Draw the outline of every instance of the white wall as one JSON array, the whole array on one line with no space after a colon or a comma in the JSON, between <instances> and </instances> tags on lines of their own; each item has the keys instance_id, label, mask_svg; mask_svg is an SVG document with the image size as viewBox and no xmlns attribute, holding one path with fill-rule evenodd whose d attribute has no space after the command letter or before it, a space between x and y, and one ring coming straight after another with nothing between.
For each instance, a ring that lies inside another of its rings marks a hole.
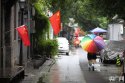
<instances>
[{"instance_id":1,"label":"white wall","mask_svg":"<svg viewBox=\"0 0 125 83\"><path fill-rule=\"evenodd\" d=\"M54 37L53 32L52 26L50 26L50 32L49 36L50 34L50 39L53 39L53 35Z\"/></svg>"},{"instance_id":2,"label":"white wall","mask_svg":"<svg viewBox=\"0 0 125 83\"><path fill-rule=\"evenodd\" d=\"M109 24L108 27L108 32L109 40L115 40L116 41L123 40L122 36L123 32L123 24Z\"/></svg>"}]
</instances>

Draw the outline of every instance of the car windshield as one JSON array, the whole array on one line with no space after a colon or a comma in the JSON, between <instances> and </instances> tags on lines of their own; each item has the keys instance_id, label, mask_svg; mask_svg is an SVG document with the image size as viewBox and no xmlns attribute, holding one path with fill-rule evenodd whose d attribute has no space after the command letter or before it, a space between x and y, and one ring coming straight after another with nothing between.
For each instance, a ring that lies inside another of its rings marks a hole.
<instances>
[{"instance_id":1,"label":"car windshield","mask_svg":"<svg viewBox=\"0 0 125 83\"><path fill-rule=\"evenodd\" d=\"M68 40L66 38L60 37L61 38L57 38L57 41L60 43L68 43Z\"/></svg>"}]
</instances>

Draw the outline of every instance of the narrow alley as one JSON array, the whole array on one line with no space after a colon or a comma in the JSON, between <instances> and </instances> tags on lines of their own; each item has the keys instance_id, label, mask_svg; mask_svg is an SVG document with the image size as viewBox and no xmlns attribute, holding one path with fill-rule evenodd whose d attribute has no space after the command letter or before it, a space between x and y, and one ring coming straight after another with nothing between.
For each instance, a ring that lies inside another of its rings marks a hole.
<instances>
[{"instance_id":1,"label":"narrow alley","mask_svg":"<svg viewBox=\"0 0 125 83\"><path fill-rule=\"evenodd\" d=\"M78 49L73 49L70 54L69 56L64 55L60 55L60 57L58 57L56 64L52 67L50 72L49 75L49 82L52 83L123 83L123 81L119 81L119 78L115 78L112 82L110 79L111 76L118 76L119 72L118 68L114 65L111 65L111 64L106 66L104 65L100 62L99 63L99 59L97 59L97 63L96 66L97 64L95 71L90 71L88 70L88 66L87 62L88 64L87 57L87 53L80 48L76 48Z\"/></svg>"}]
</instances>

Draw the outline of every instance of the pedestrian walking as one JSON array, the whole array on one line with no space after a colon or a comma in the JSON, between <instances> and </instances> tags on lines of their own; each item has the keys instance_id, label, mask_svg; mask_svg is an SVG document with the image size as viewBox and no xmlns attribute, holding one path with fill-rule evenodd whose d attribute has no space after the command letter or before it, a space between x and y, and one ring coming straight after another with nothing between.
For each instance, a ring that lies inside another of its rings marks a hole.
<instances>
[{"instance_id":1,"label":"pedestrian walking","mask_svg":"<svg viewBox=\"0 0 125 83\"><path fill-rule=\"evenodd\" d=\"M94 72L94 66L96 62L96 57L97 59L96 54L97 53L90 53L88 52L87 56L88 60L88 64L89 70L93 70Z\"/></svg>"},{"instance_id":2,"label":"pedestrian walking","mask_svg":"<svg viewBox=\"0 0 125 83\"><path fill-rule=\"evenodd\" d=\"M84 37L81 42L81 45L83 49L84 50L88 52L87 56L88 60L89 65L88 63L89 69L90 71L91 67L94 72L94 66L96 62L96 60L97 56L96 58L97 54L96 56L97 52L102 51L100 50L104 49L105 45L105 43L102 37L94 35L95 34L89 34L85 36Z\"/></svg>"}]
</instances>

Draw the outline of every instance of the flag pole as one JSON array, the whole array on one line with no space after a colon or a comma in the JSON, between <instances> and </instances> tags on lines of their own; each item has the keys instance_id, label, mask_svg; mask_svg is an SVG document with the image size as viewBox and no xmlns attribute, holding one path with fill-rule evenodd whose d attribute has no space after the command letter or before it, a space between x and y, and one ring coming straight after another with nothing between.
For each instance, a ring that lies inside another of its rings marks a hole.
<instances>
[{"instance_id":1,"label":"flag pole","mask_svg":"<svg viewBox=\"0 0 125 83\"><path fill-rule=\"evenodd\" d=\"M22 66L23 64L23 54L22 51L23 53L22 49L23 51L22 43L22 39L20 37L20 50L19 61L19 65ZM25 10L21 9L21 25L23 25L23 11Z\"/></svg>"},{"instance_id":2,"label":"flag pole","mask_svg":"<svg viewBox=\"0 0 125 83\"><path fill-rule=\"evenodd\" d=\"M59 0L58 0L58 4L59 10L60 12L60 4ZM58 35L59 37L60 35L60 31ZM61 27L60 26L60 28L61 28Z\"/></svg>"}]
</instances>

